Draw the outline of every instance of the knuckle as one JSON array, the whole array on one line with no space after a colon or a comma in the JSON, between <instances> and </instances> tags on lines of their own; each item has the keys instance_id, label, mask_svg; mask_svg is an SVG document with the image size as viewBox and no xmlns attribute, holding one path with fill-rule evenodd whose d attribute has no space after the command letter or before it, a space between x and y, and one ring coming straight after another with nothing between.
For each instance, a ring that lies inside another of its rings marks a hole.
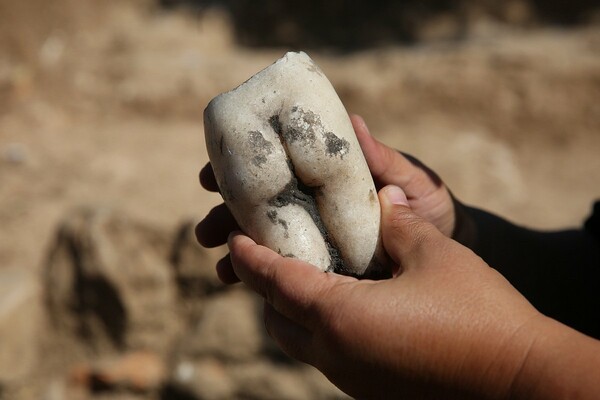
<instances>
[{"instance_id":1,"label":"knuckle","mask_svg":"<svg viewBox=\"0 0 600 400\"><path fill-rule=\"evenodd\" d=\"M392 217L390 221L391 225L392 232L397 236L403 239L407 238L412 237L420 232L423 220L412 212L403 210L398 210L394 212Z\"/></svg>"},{"instance_id":2,"label":"knuckle","mask_svg":"<svg viewBox=\"0 0 600 400\"><path fill-rule=\"evenodd\" d=\"M400 246L406 251L415 251L429 244L435 234L434 228L423 219L411 211L405 210L396 210L390 220L390 231L395 245Z\"/></svg>"}]
</instances>

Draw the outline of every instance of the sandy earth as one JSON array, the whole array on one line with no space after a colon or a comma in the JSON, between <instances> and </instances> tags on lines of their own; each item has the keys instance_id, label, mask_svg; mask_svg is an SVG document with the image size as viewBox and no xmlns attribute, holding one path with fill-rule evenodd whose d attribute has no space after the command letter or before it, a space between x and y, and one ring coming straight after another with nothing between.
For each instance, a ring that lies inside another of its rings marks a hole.
<instances>
[{"instance_id":1,"label":"sandy earth","mask_svg":"<svg viewBox=\"0 0 600 400\"><path fill-rule=\"evenodd\" d=\"M35 272L42 267L59 221L75 207L83 205L108 205L169 231L186 219L198 220L220 200L217 195L204 192L197 183L197 172L207 161L202 131L202 110L213 96L232 88L282 55L287 49L251 50L235 45L227 18L214 11L197 20L179 13L160 13L125 1L97 10L83 10L82 22L66 24L64 29L53 27L34 37L24 53L0 52L0 268L23 268ZM333 83L350 112L364 115L374 135L384 142L416 156L439 173L458 198L533 227L553 229L579 225L588 213L592 201L600 195L600 29L591 27L567 31L552 29L523 32L491 28L464 42L369 50L342 56L324 52L310 52Z\"/></svg>"},{"instance_id":2,"label":"sandy earth","mask_svg":"<svg viewBox=\"0 0 600 400\"><path fill-rule=\"evenodd\" d=\"M0 113L0 266L38 268L58 220L72 207L82 204L108 204L169 227L184 218L199 219L219 198L203 192L197 185L197 171L207 160L203 141L201 112L208 100L220 92L232 88L280 56L285 50L251 51L234 46L227 23L220 15L208 15L199 21L175 14L154 14L124 4L105 10L102 22L66 35L56 30L44 39L34 60L23 64L0 56L0 78L3 109ZM581 223L593 198L600 196L600 123L600 36L597 28L571 32L549 31L529 33L493 32L465 43L367 51L347 56L311 53L335 85L350 112L362 114L370 124L372 132L385 143L416 155L440 174L459 198L532 226L552 229Z\"/></svg>"},{"instance_id":3,"label":"sandy earth","mask_svg":"<svg viewBox=\"0 0 600 400\"><path fill-rule=\"evenodd\" d=\"M197 170L207 161L203 142L201 111L211 97L234 86L281 55L283 50L251 51L234 46L226 21L214 14L195 22L182 16L142 13L125 5L107 11L106 23L66 36L57 31L44 40L35 61L22 65L0 57L3 109L0 115L0 265L33 268L39 266L57 221L72 207L82 204L109 204L168 227L185 217L200 218L218 199L201 191L196 183ZM438 171L459 198L532 226L550 228L580 224L593 198L600 196L600 136L597 131L600 119L600 36L597 29L572 32L549 31L524 34L502 32L459 44L366 51L345 57L311 53L335 85L350 112L362 114L380 140L418 157Z\"/></svg>"}]
</instances>

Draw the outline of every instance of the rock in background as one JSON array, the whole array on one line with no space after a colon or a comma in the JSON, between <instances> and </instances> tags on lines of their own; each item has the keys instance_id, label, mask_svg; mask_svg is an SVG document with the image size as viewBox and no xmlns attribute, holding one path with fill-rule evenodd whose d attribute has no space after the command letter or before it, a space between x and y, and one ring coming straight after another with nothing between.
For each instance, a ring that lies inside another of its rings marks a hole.
<instances>
[{"instance_id":1,"label":"rock in background","mask_svg":"<svg viewBox=\"0 0 600 400\"><path fill-rule=\"evenodd\" d=\"M168 260L168 237L159 231L135 222L120 214L101 208L78 210L69 215L58 231L56 243L51 250L46 270L45 293L50 319L57 328L72 340L83 343L91 349L99 353L115 350L150 348L164 352L170 345L179 324L176 318L176 289Z\"/></svg>"},{"instance_id":2,"label":"rock in background","mask_svg":"<svg viewBox=\"0 0 600 400\"><path fill-rule=\"evenodd\" d=\"M262 320L262 301L242 285L227 287L218 282L214 269L214 259L195 242L193 224L186 222L169 234L148 223L133 219L120 212L102 207L85 207L70 212L58 228L43 271L43 291L37 290L34 279L3 271L5 279L0 282L8 288L0 306L0 332L6 340L0 343L0 381L5 387L5 398L27 399L31 396L46 396L49 400L106 398L165 399L338 399L346 397L313 368L292 360L280 351L266 335ZM45 338L39 346L35 346L41 327L45 332ZM47 319L39 317L40 299Z\"/></svg>"}]
</instances>

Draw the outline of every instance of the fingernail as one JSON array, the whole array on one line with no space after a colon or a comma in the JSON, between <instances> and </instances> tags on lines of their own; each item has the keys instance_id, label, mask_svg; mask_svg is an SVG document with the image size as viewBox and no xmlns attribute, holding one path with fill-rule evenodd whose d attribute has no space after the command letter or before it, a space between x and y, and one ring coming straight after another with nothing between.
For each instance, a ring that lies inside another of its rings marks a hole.
<instances>
[{"instance_id":1,"label":"fingernail","mask_svg":"<svg viewBox=\"0 0 600 400\"><path fill-rule=\"evenodd\" d=\"M409 206L407 198L403 190L396 186L392 185L389 185L384 188L384 196L393 204L398 205Z\"/></svg>"},{"instance_id":2,"label":"fingernail","mask_svg":"<svg viewBox=\"0 0 600 400\"><path fill-rule=\"evenodd\" d=\"M367 134L371 135L365 121L360 115L356 114L351 114L351 119L354 121L352 121L355 126L357 125L364 129L364 130Z\"/></svg>"},{"instance_id":3,"label":"fingernail","mask_svg":"<svg viewBox=\"0 0 600 400\"><path fill-rule=\"evenodd\" d=\"M235 236L236 236L240 233L237 231L231 231L228 236L227 243L228 248L231 249L233 240Z\"/></svg>"},{"instance_id":4,"label":"fingernail","mask_svg":"<svg viewBox=\"0 0 600 400\"><path fill-rule=\"evenodd\" d=\"M365 120L360 116L358 116L360 119L361 123L363 126L367 134L368 132L369 136L372 136L368 127Z\"/></svg>"}]
</instances>

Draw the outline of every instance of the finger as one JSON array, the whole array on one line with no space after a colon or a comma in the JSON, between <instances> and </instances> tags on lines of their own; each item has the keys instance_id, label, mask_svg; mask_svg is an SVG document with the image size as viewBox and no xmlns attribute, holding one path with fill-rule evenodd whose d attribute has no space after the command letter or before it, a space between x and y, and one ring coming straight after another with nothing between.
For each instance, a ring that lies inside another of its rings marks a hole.
<instances>
[{"instance_id":1,"label":"finger","mask_svg":"<svg viewBox=\"0 0 600 400\"><path fill-rule=\"evenodd\" d=\"M216 265L216 270L218 278L225 284L232 284L240 282L240 280L235 273L232 266L231 259L229 254L218 261Z\"/></svg>"},{"instance_id":2,"label":"finger","mask_svg":"<svg viewBox=\"0 0 600 400\"><path fill-rule=\"evenodd\" d=\"M218 192L219 188L215 178L213 169L211 163L209 162L202 168L199 174L199 179L200 183L206 190L214 192Z\"/></svg>"},{"instance_id":3,"label":"finger","mask_svg":"<svg viewBox=\"0 0 600 400\"><path fill-rule=\"evenodd\" d=\"M287 355L305 363L311 363L312 358L312 336L311 332L299 324L294 322L277 311L272 305L265 301L264 304L264 319L265 327L269 335Z\"/></svg>"},{"instance_id":4,"label":"finger","mask_svg":"<svg viewBox=\"0 0 600 400\"><path fill-rule=\"evenodd\" d=\"M409 155L403 154L387 146L380 142L371 135L367 126L363 118L357 115L352 115L351 120L358 140L372 175L379 189L386 185L391 184L402 187L409 199L422 197L424 190L432 184L438 187L443 184L440 178L430 169L417 159Z\"/></svg>"},{"instance_id":5,"label":"finger","mask_svg":"<svg viewBox=\"0 0 600 400\"><path fill-rule=\"evenodd\" d=\"M201 222L197 224L195 231L196 237L198 241L202 246L210 248L219 246L225 244L228 236L231 231L240 229L237 223L225 204L222 204L213 208Z\"/></svg>"},{"instance_id":6,"label":"finger","mask_svg":"<svg viewBox=\"0 0 600 400\"><path fill-rule=\"evenodd\" d=\"M257 245L253 240L239 232L233 232L228 241L234 271L239 278L253 290L257 292L281 314L310 330L316 325L319 318L327 318L324 298L325 294L332 296L330 289L337 284L351 281L355 283L356 279L322 272L315 267L298 259L286 258L263 246ZM328 300L333 301L330 296Z\"/></svg>"},{"instance_id":7,"label":"finger","mask_svg":"<svg viewBox=\"0 0 600 400\"><path fill-rule=\"evenodd\" d=\"M382 212L381 224L382 228L382 238L385 249L391 258L406 271L422 263L424 257L428 258L431 252L440 248L441 240L448 240L431 224L414 213L410 208L405 193L398 186L388 185L379 192L379 196Z\"/></svg>"}]
</instances>

